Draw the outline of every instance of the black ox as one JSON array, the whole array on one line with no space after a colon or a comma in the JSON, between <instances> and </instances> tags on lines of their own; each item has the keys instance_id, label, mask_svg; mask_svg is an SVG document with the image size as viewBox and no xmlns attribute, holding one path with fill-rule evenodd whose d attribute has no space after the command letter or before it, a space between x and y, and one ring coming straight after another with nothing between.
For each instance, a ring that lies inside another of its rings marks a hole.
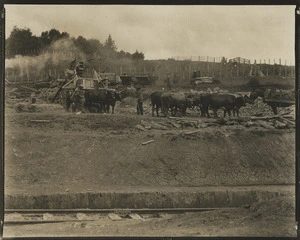
<instances>
[{"instance_id":1,"label":"black ox","mask_svg":"<svg viewBox=\"0 0 300 240\"><path fill-rule=\"evenodd\" d=\"M114 89L109 89L101 88L103 89L99 89L85 92L85 105L87 109L91 112L92 107L96 107L99 113L100 112L109 113L110 109L110 105L112 108L112 114L114 113L114 109L116 102L117 101L121 101L121 97L120 92Z\"/></svg>"},{"instance_id":2,"label":"black ox","mask_svg":"<svg viewBox=\"0 0 300 240\"><path fill-rule=\"evenodd\" d=\"M154 117L154 113L156 110L157 117L159 117L159 113L158 112L160 107L161 109L161 94L162 96L163 92L153 92L150 97L151 98L152 112L152 117Z\"/></svg>"},{"instance_id":3,"label":"black ox","mask_svg":"<svg viewBox=\"0 0 300 240\"><path fill-rule=\"evenodd\" d=\"M230 117L231 115L231 111L233 111L233 115L237 114L238 117L239 115L239 109L244 106L246 106L246 103L250 103L251 102L248 96L247 95L243 96L237 96L230 94L215 94L217 93L213 94L201 95L200 100L200 105L201 115L203 116L207 115L207 117L210 117L208 109L209 107L213 109L214 113L214 117L217 117L217 110L220 108L224 108L224 116L225 118L227 112Z\"/></svg>"}]
</instances>

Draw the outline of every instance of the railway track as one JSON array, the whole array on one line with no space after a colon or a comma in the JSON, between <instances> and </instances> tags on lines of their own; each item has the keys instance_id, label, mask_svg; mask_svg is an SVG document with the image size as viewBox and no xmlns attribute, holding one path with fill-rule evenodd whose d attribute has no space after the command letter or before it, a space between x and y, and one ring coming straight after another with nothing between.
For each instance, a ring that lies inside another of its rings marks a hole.
<instances>
[{"instance_id":1,"label":"railway track","mask_svg":"<svg viewBox=\"0 0 300 240\"><path fill-rule=\"evenodd\" d=\"M224 208L169 208L147 209L5 209L5 219L4 224L7 225L32 224L47 223L70 222L74 222L95 221L102 218L107 217L114 221L125 219L129 219L144 220L148 218L157 218L162 217L168 214L181 214L195 212L215 211L220 210L233 210L237 208L231 208Z\"/></svg>"}]
</instances>

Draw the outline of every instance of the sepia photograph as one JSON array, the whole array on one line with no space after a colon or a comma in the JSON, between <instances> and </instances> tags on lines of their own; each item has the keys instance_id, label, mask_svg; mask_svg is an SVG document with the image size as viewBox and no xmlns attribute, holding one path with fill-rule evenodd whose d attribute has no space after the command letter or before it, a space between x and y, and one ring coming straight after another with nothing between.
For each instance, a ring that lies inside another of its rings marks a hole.
<instances>
[{"instance_id":1,"label":"sepia photograph","mask_svg":"<svg viewBox=\"0 0 300 240\"><path fill-rule=\"evenodd\" d=\"M4 167L4 218L3 237L232 237L297 237L295 188L296 178L296 129L295 6L291 5L108 5L39 5L5 4L5 26Z\"/></svg>"}]
</instances>

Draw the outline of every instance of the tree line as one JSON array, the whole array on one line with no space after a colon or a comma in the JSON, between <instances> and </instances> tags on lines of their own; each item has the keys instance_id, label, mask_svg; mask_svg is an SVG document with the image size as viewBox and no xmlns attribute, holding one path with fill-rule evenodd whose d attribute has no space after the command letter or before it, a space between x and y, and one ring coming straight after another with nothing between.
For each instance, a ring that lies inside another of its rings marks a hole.
<instances>
[{"instance_id":1,"label":"tree line","mask_svg":"<svg viewBox=\"0 0 300 240\"><path fill-rule=\"evenodd\" d=\"M103 58L110 59L116 59L120 58L133 60L135 61L144 60L144 53L137 50L133 53L130 53L123 50L118 51L117 45L110 34L107 38L104 43L101 42L97 39L87 39L82 36L75 37L71 37L69 33L65 32L61 32L56 29L52 29L48 31L43 32L38 36L33 35L31 30L28 28L24 28L22 29L15 26L6 40L6 58L12 58L17 55L30 56L37 56L42 52L52 47L57 41L62 40L66 40L71 42L73 47L85 54L88 57L93 56L96 54Z\"/></svg>"}]
</instances>

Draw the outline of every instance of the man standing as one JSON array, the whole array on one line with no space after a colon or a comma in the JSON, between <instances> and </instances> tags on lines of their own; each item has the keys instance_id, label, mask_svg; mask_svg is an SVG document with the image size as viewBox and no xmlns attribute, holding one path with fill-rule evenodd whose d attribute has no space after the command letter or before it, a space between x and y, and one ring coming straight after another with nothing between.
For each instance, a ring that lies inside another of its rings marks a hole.
<instances>
[{"instance_id":1,"label":"man standing","mask_svg":"<svg viewBox=\"0 0 300 240\"><path fill-rule=\"evenodd\" d=\"M67 90L66 93L65 97L66 101L66 109L69 113L70 110L71 104L71 94L70 90Z\"/></svg>"},{"instance_id":2,"label":"man standing","mask_svg":"<svg viewBox=\"0 0 300 240\"><path fill-rule=\"evenodd\" d=\"M167 90L171 91L173 87L173 82L171 78L170 73L167 73L167 77L166 81L167 85Z\"/></svg>"},{"instance_id":3,"label":"man standing","mask_svg":"<svg viewBox=\"0 0 300 240\"><path fill-rule=\"evenodd\" d=\"M80 112L84 113L84 108L85 100L83 86L81 85L78 87L77 87L73 95L72 97L71 95L71 100L74 101L75 107L75 112L78 109Z\"/></svg>"},{"instance_id":4,"label":"man standing","mask_svg":"<svg viewBox=\"0 0 300 240\"><path fill-rule=\"evenodd\" d=\"M139 115L143 115L143 95L141 89L141 87L137 87L136 89L137 89L136 93L137 101L137 114Z\"/></svg>"}]
</instances>

